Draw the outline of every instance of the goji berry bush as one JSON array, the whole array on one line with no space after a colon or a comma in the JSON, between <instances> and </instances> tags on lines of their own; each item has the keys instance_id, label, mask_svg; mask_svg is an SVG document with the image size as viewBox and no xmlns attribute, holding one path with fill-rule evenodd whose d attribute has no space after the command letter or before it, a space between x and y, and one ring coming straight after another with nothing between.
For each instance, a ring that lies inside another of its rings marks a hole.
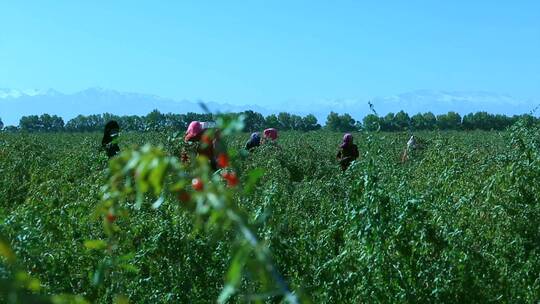
<instances>
[{"instance_id":1,"label":"goji berry bush","mask_svg":"<svg viewBox=\"0 0 540 304\"><path fill-rule=\"evenodd\" d=\"M99 147L100 134L40 134L0 133L0 303L201 303L218 302L363 303L367 302L444 303L474 302L535 303L540 299L540 129L519 123L506 132L419 132L420 146L403 163L401 157L409 133L354 133L361 157L343 173L335 157L342 134L321 131L281 133L277 144L266 144L247 154L242 148L249 135L238 133L242 123L225 119L220 124L224 146L218 160L220 169L214 173L203 158L191 158L188 164L181 161L181 135L158 133L125 133L121 135L122 154L109 162Z\"/></svg>"}]
</instances>

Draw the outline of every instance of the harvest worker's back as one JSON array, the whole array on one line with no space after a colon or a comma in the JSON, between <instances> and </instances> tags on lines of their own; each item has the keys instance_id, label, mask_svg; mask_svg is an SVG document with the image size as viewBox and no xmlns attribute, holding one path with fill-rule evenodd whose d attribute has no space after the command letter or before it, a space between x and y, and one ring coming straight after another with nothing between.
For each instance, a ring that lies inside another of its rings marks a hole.
<instances>
[{"instance_id":1,"label":"harvest worker's back","mask_svg":"<svg viewBox=\"0 0 540 304\"><path fill-rule=\"evenodd\" d=\"M216 145L218 144L218 140L219 134L210 130L204 129L202 123L198 121L192 121L189 125L184 138L184 142L186 143L186 148L182 153L182 160L185 162L189 161L192 156L199 155L203 156L208 159L213 170L217 170L217 164L215 154ZM191 152L191 156L187 154L189 150Z\"/></svg>"},{"instance_id":2,"label":"harvest worker's back","mask_svg":"<svg viewBox=\"0 0 540 304\"><path fill-rule=\"evenodd\" d=\"M119 137L120 127L116 121L112 120L105 125L104 134L102 141L102 148L105 150L108 157L111 158L118 154L121 151L117 143L118 135Z\"/></svg>"},{"instance_id":3,"label":"harvest worker's back","mask_svg":"<svg viewBox=\"0 0 540 304\"><path fill-rule=\"evenodd\" d=\"M259 133L255 132L251 134L250 138L246 144L245 147L246 150L251 151L257 147L260 146L261 140Z\"/></svg>"},{"instance_id":4,"label":"harvest worker's back","mask_svg":"<svg viewBox=\"0 0 540 304\"><path fill-rule=\"evenodd\" d=\"M359 157L358 147L353 143L353 138L352 134L348 133L344 135L344 136L337 155L337 159L339 160L342 170L345 171L349 167L351 163Z\"/></svg>"},{"instance_id":5,"label":"harvest worker's back","mask_svg":"<svg viewBox=\"0 0 540 304\"><path fill-rule=\"evenodd\" d=\"M273 128L268 128L263 131L263 136L262 143L265 144L271 144L277 147L280 147L277 145L278 133L277 129Z\"/></svg>"},{"instance_id":6,"label":"harvest worker's back","mask_svg":"<svg viewBox=\"0 0 540 304\"><path fill-rule=\"evenodd\" d=\"M417 143L416 139L414 135L412 135L408 141L404 150L402 154L402 163L406 162L409 158L409 156L413 151L417 149L418 146Z\"/></svg>"}]
</instances>

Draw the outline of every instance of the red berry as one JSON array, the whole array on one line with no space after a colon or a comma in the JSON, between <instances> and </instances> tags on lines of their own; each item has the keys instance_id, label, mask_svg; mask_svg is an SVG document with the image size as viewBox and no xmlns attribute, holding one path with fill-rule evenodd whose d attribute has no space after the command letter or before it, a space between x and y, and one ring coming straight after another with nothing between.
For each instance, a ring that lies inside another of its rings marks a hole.
<instances>
[{"instance_id":1,"label":"red berry","mask_svg":"<svg viewBox=\"0 0 540 304\"><path fill-rule=\"evenodd\" d=\"M201 137L201 141L206 144L209 145L212 143L212 139L209 135L205 134L204 133Z\"/></svg>"},{"instance_id":2,"label":"red berry","mask_svg":"<svg viewBox=\"0 0 540 304\"><path fill-rule=\"evenodd\" d=\"M192 188L196 191L202 191L204 187L204 185L201 179L199 178L194 178L192 181Z\"/></svg>"},{"instance_id":3,"label":"red berry","mask_svg":"<svg viewBox=\"0 0 540 304\"><path fill-rule=\"evenodd\" d=\"M239 181L239 180L235 172L224 172L222 175L223 178L227 181L227 185L230 187L234 187L238 185Z\"/></svg>"},{"instance_id":4,"label":"red berry","mask_svg":"<svg viewBox=\"0 0 540 304\"><path fill-rule=\"evenodd\" d=\"M189 158L187 152L183 151L182 153L181 151L181 155L180 158L183 163L185 163L189 161Z\"/></svg>"},{"instance_id":5,"label":"red berry","mask_svg":"<svg viewBox=\"0 0 540 304\"><path fill-rule=\"evenodd\" d=\"M109 212L106 217L107 221L110 223L112 223L116 221L117 217L113 214L110 212Z\"/></svg>"},{"instance_id":6,"label":"red berry","mask_svg":"<svg viewBox=\"0 0 540 304\"><path fill-rule=\"evenodd\" d=\"M191 197L189 193L185 191L181 191L178 196L178 198L180 201L185 203L190 201Z\"/></svg>"},{"instance_id":7,"label":"red berry","mask_svg":"<svg viewBox=\"0 0 540 304\"><path fill-rule=\"evenodd\" d=\"M221 168L225 168L229 166L229 160L228 156L224 153L220 153L218 156L217 161L219 167Z\"/></svg>"}]
</instances>

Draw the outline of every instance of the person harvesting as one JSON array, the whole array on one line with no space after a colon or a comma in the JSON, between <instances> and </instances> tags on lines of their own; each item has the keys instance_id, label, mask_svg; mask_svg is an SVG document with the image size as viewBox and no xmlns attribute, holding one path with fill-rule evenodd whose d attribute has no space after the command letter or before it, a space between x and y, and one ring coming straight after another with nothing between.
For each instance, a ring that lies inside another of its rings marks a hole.
<instances>
[{"instance_id":1,"label":"person harvesting","mask_svg":"<svg viewBox=\"0 0 540 304\"><path fill-rule=\"evenodd\" d=\"M198 121L192 121L189 125L184 137L184 141L186 145L182 152L182 162L188 162L190 158L188 154L199 156L203 156L209 160L211 167L214 171L218 169L218 164L215 153L215 150L218 143L218 134L210 131L209 129L204 129L202 123ZM192 153L188 153L189 150Z\"/></svg>"},{"instance_id":2,"label":"person harvesting","mask_svg":"<svg viewBox=\"0 0 540 304\"><path fill-rule=\"evenodd\" d=\"M270 143L274 143L276 142L278 137L278 133L277 129L273 128L268 128L263 131L263 142L265 143L269 142Z\"/></svg>"},{"instance_id":3,"label":"person harvesting","mask_svg":"<svg viewBox=\"0 0 540 304\"><path fill-rule=\"evenodd\" d=\"M337 158L343 171L347 170L351 163L359 157L359 154L357 145L353 143L353 137L351 133L346 133L343 137L342 142L339 147L339 150L337 154Z\"/></svg>"},{"instance_id":4,"label":"person harvesting","mask_svg":"<svg viewBox=\"0 0 540 304\"><path fill-rule=\"evenodd\" d=\"M402 160L401 158L402 163L406 162L409 158L409 154L413 152L412 151L416 150L417 146L418 146L417 143L416 139L414 135L411 135L411 136L408 141L402 155Z\"/></svg>"},{"instance_id":5,"label":"person harvesting","mask_svg":"<svg viewBox=\"0 0 540 304\"><path fill-rule=\"evenodd\" d=\"M104 131L104 135L102 141L102 147L105 151L109 159L117 155L120 151L119 144L118 146L117 140L119 135L120 129L119 123L111 119L105 126Z\"/></svg>"},{"instance_id":6,"label":"person harvesting","mask_svg":"<svg viewBox=\"0 0 540 304\"><path fill-rule=\"evenodd\" d=\"M261 140L260 136L258 132L255 132L251 134L250 138L247 142L245 146L245 149L249 151L251 151L260 146L261 142Z\"/></svg>"}]
</instances>

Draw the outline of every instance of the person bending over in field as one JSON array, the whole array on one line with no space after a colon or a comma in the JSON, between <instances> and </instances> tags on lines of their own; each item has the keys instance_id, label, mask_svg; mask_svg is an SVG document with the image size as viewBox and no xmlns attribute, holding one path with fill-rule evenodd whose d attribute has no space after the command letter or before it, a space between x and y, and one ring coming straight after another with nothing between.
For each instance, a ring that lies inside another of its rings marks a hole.
<instances>
[{"instance_id":1,"label":"person bending over in field","mask_svg":"<svg viewBox=\"0 0 540 304\"><path fill-rule=\"evenodd\" d=\"M263 143L276 143L278 136L278 131L274 128L268 128L263 131Z\"/></svg>"},{"instance_id":2,"label":"person bending over in field","mask_svg":"<svg viewBox=\"0 0 540 304\"><path fill-rule=\"evenodd\" d=\"M260 146L261 142L261 140L260 136L258 132L255 132L251 134L250 138L247 142L245 146L245 149L249 151L251 151Z\"/></svg>"},{"instance_id":3,"label":"person bending over in field","mask_svg":"<svg viewBox=\"0 0 540 304\"><path fill-rule=\"evenodd\" d=\"M104 135L102 141L102 147L105 151L108 157L111 158L117 155L121 151L117 142L120 130L119 124L113 120L108 122L105 126L104 131Z\"/></svg>"},{"instance_id":4,"label":"person bending over in field","mask_svg":"<svg viewBox=\"0 0 540 304\"><path fill-rule=\"evenodd\" d=\"M402 163L406 162L409 158L409 154L414 150L417 148L417 143L416 139L414 135L412 135L408 141L402 155Z\"/></svg>"},{"instance_id":5,"label":"person bending over in field","mask_svg":"<svg viewBox=\"0 0 540 304\"><path fill-rule=\"evenodd\" d=\"M209 160L211 168L215 171L217 168L217 163L215 155L215 149L218 142L218 134L208 129L204 129L202 124L198 121L192 121L189 125L184 138L185 146L182 152L181 159L184 162L189 162L191 157L198 156L204 156Z\"/></svg>"},{"instance_id":6,"label":"person bending over in field","mask_svg":"<svg viewBox=\"0 0 540 304\"><path fill-rule=\"evenodd\" d=\"M352 134L348 133L343 136L343 139L337 154L337 158L340 164L342 170L345 171L349 167L351 163L359 157L358 147L353 142L353 138Z\"/></svg>"}]
</instances>

